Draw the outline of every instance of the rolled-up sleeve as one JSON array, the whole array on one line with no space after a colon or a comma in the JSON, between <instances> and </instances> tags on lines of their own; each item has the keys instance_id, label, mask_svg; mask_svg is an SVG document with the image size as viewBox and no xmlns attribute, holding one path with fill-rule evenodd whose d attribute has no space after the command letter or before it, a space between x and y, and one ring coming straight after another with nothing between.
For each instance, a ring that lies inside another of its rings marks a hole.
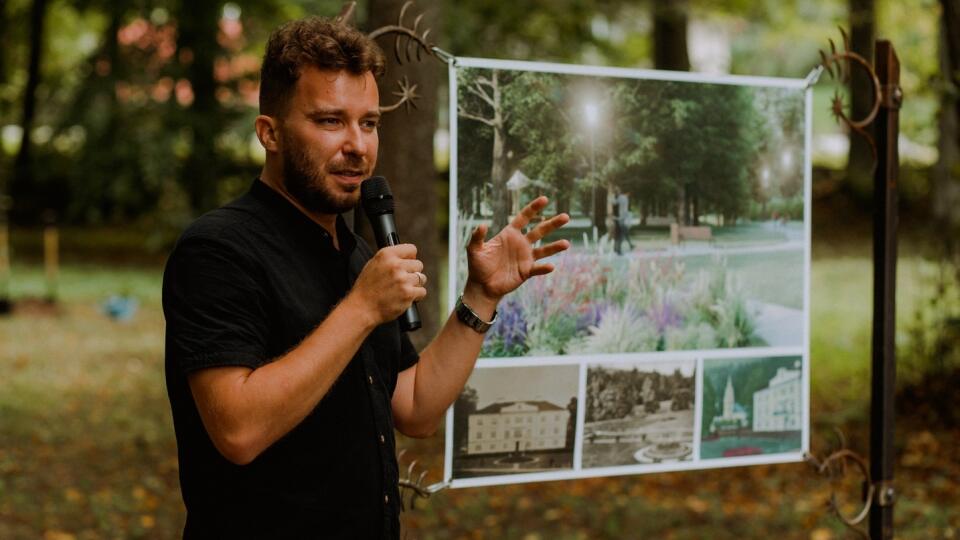
<instances>
[{"instance_id":1,"label":"rolled-up sleeve","mask_svg":"<svg viewBox=\"0 0 960 540\"><path fill-rule=\"evenodd\" d=\"M215 238L191 237L181 239L168 260L163 279L163 306L167 327L167 355L174 360L182 373L187 374L203 368L223 366L242 366L256 368L266 363L268 326L269 319L265 305L264 292L257 285L255 265L251 264L236 247Z\"/></svg>"}]
</instances>

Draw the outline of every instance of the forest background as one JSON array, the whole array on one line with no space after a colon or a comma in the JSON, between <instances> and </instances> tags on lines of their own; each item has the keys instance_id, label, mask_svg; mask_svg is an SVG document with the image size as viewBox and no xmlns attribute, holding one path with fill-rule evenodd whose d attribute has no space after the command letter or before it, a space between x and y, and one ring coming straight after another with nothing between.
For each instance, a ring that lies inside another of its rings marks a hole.
<instances>
[{"instance_id":1,"label":"forest background","mask_svg":"<svg viewBox=\"0 0 960 540\"><path fill-rule=\"evenodd\" d=\"M0 319L0 538L170 538L182 528L175 445L162 377L163 321L158 298L162 264L174 240L191 219L245 191L258 171L264 155L253 135L260 56L270 31L284 21L305 15L339 13L340 2L277 0L210 2L123 0L0 0L0 192L10 228L12 272L0 278L0 297L13 299L14 311ZM959 414L952 392L960 378L960 96L960 2L953 0L642 1L582 0L495 2L467 0L418 4L437 44L455 55L804 78L842 25L851 31L853 47L869 58L876 37L891 39L902 61L900 248L898 315L897 527L902 538L954 538L960 528L960 514L950 502L960 495L960 468L949 451L960 443ZM410 538L453 538L498 535L510 538L649 537L688 538L764 538L774 529L789 538L839 538L844 528L823 509L831 486L803 464L445 491L402 518ZM835 445L834 427L843 431L848 445L866 456L870 337L871 169L869 148L832 121L828 102L838 86L825 76L815 90L812 313L811 332L813 451L822 452ZM431 279L432 303L425 303L422 342L442 319L448 159L445 66L428 57L424 62L391 67L380 86L387 105L402 74L418 85L418 108L388 114L381 132L380 172L392 179L403 236L416 239ZM396 22L402 1L369 0L357 5L357 24L367 30ZM427 440L398 442L429 471L428 481L440 480L442 434ZM54 289L43 268L43 227L56 222L60 235L60 266ZM852 108L862 112L870 103L855 79Z\"/></svg>"}]
</instances>

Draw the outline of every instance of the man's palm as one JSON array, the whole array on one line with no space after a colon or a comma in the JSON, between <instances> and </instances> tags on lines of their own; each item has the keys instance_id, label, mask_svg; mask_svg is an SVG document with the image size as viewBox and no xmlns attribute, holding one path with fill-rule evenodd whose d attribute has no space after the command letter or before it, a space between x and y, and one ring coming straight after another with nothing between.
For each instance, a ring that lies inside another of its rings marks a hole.
<instances>
[{"instance_id":1,"label":"man's palm","mask_svg":"<svg viewBox=\"0 0 960 540\"><path fill-rule=\"evenodd\" d=\"M533 246L545 236L568 222L570 218L565 214L560 214L542 222L525 234L522 230L538 215L547 204L546 197L540 197L527 205L510 223L488 242L483 242L488 226L482 225L475 230L467 247L469 274L469 280L481 286L485 295L493 299L498 299L517 288L531 277L551 272L554 267L550 264L543 263L537 264L538 260L569 248L569 242L561 240L537 248Z\"/></svg>"}]
</instances>

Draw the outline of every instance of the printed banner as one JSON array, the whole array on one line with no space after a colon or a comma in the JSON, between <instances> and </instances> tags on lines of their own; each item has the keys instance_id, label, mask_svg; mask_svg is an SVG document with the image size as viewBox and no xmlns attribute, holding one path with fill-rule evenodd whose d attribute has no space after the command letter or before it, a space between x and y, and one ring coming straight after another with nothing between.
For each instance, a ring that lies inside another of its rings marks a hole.
<instances>
[{"instance_id":1,"label":"printed banner","mask_svg":"<svg viewBox=\"0 0 960 540\"><path fill-rule=\"evenodd\" d=\"M555 272L531 280L501 302L497 322L487 333L476 369L446 419L445 481L459 487L799 461L809 445L809 336L811 92L803 80L732 76L459 58L450 65L451 161L449 304L451 310L467 276L464 248L472 229L484 222L497 232L526 203L542 193L551 199L546 215L569 212L572 222L548 239L570 239L572 249L551 258Z\"/></svg>"}]
</instances>

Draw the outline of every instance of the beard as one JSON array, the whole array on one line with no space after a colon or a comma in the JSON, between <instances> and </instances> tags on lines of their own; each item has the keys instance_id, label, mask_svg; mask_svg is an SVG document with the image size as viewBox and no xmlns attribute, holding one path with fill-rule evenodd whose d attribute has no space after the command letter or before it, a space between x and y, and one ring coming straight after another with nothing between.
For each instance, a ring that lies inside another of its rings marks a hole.
<instances>
[{"instance_id":1,"label":"beard","mask_svg":"<svg viewBox=\"0 0 960 540\"><path fill-rule=\"evenodd\" d=\"M288 193L307 210L321 214L340 214L351 210L357 205L359 198L359 188L353 188L345 196L338 196L325 181L327 173L347 169L367 171L365 161L362 157L348 154L345 159L330 163L327 168L321 169L313 164L303 146L291 144L292 139L287 137L288 143L283 145L281 152L283 160L283 172L285 187Z\"/></svg>"}]
</instances>

